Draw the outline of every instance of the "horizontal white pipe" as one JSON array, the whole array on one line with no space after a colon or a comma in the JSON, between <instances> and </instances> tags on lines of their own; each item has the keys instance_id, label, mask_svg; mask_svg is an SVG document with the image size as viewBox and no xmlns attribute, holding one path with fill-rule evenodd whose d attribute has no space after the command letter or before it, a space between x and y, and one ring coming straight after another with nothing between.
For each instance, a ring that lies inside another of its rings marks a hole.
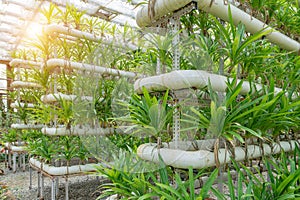
<instances>
[{"instance_id":1,"label":"horizontal white pipe","mask_svg":"<svg viewBox=\"0 0 300 200\"><path fill-rule=\"evenodd\" d=\"M148 12L148 4L141 7L138 11L136 15L136 21L138 26L142 28L147 26L151 25L153 21L157 20L166 15L182 8L188 4L192 2L192 0L156 0L155 2L154 8L155 16L154 14L154 19L150 19Z\"/></svg>"},{"instance_id":2,"label":"horizontal white pipe","mask_svg":"<svg viewBox=\"0 0 300 200\"><path fill-rule=\"evenodd\" d=\"M9 148L10 151L15 152L26 152L26 147L24 146L16 146L10 145Z\"/></svg>"},{"instance_id":3,"label":"horizontal white pipe","mask_svg":"<svg viewBox=\"0 0 300 200\"><path fill-rule=\"evenodd\" d=\"M44 125L40 124L11 124L11 128L18 129L39 129L43 128Z\"/></svg>"},{"instance_id":4,"label":"horizontal white pipe","mask_svg":"<svg viewBox=\"0 0 300 200\"><path fill-rule=\"evenodd\" d=\"M27 0L25 3L25 1L11 0L7 0L7 3L12 4L13 4L17 5L21 7L29 10L32 11L32 10L35 6L36 1L31 0Z\"/></svg>"},{"instance_id":5,"label":"horizontal white pipe","mask_svg":"<svg viewBox=\"0 0 300 200\"><path fill-rule=\"evenodd\" d=\"M23 146L16 146L10 143L5 143L5 145L4 145L9 151L14 152L25 152L26 150L26 146L21 145Z\"/></svg>"},{"instance_id":6,"label":"horizontal white pipe","mask_svg":"<svg viewBox=\"0 0 300 200\"><path fill-rule=\"evenodd\" d=\"M12 145L13 146L24 146L27 144L23 141L17 141L13 142L7 142L5 143L5 147L8 147Z\"/></svg>"},{"instance_id":7,"label":"horizontal white pipe","mask_svg":"<svg viewBox=\"0 0 300 200\"><path fill-rule=\"evenodd\" d=\"M115 76L127 77L132 78L136 77L137 75L136 73L113 69L94 65L76 62L69 61L62 59L49 59L46 64L46 67L50 69L56 67L69 67L73 69L80 70L84 71L84 70L102 74L107 74Z\"/></svg>"},{"instance_id":8,"label":"horizontal white pipe","mask_svg":"<svg viewBox=\"0 0 300 200\"><path fill-rule=\"evenodd\" d=\"M69 129L67 131L66 127L62 127L52 128L46 127L42 128L41 132L47 135L54 136L73 135L81 136L98 135L104 135L116 133L114 132L118 130L112 127L110 128L103 128L97 127L99 128L94 128L86 126L82 126L76 125L78 126L73 126Z\"/></svg>"},{"instance_id":9,"label":"horizontal white pipe","mask_svg":"<svg viewBox=\"0 0 300 200\"><path fill-rule=\"evenodd\" d=\"M227 88L226 84L228 77L220 75L208 73L208 72L200 70L177 70L172 72L151 77L141 78L135 81L134 86L134 90L138 93L142 94L142 88L145 87L149 92L160 91L164 91L168 89L175 90L190 88L196 88L200 89L208 85L210 81L213 90L220 92L225 92ZM239 94L246 94L251 90L249 81L243 81L242 89ZM259 91L263 87L261 84L254 84ZM275 94L282 90L279 88L275 88ZM228 80L232 80L231 78Z\"/></svg>"},{"instance_id":10,"label":"horizontal white pipe","mask_svg":"<svg viewBox=\"0 0 300 200\"><path fill-rule=\"evenodd\" d=\"M68 27L63 26L63 25L52 24L44 27L44 31L49 34L51 34L55 32L73 36L76 37L86 39L97 42L100 42L104 44L110 45L112 44L117 47L124 48L128 48L134 50L139 49L135 45L118 41L112 38L106 38L94 35L94 34L86 32L81 31L76 29L72 29Z\"/></svg>"},{"instance_id":11,"label":"horizontal white pipe","mask_svg":"<svg viewBox=\"0 0 300 200\"><path fill-rule=\"evenodd\" d=\"M186 151L178 149L173 149L163 148L157 149L157 145L147 144L143 144L138 147L137 152L139 157L145 160L154 162L159 164L159 155L160 155L165 164L172 166L176 168L185 168L193 167L194 169L198 169L215 166L215 156L213 152L204 150L192 151ZM300 140L296 141L292 140L289 142L283 141L278 144L273 142L273 149L267 144L263 144L264 155L268 155L280 153L282 151L287 152L294 151L296 144L299 144ZM247 155L248 159L253 159L258 158L262 156L262 149L257 145L247 145ZM223 148L219 149L219 158L220 164L223 164L231 162L231 158L230 157L231 153ZM235 147L235 161L242 161L246 159L245 149L241 147Z\"/></svg>"},{"instance_id":12,"label":"horizontal white pipe","mask_svg":"<svg viewBox=\"0 0 300 200\"><path fill-rule=\"evenodd\" d=\"M75 95L68 95L61 93L56 93L54 94L42 95L41 97L41 101L45 103L50 103L57 102L61 99L64 100L73 101L77 99L78 98L82 99L80 100L93 101L93 97L87 96L78 97Z\"/></svg>"},{"instance_id":13,"label":"horizontal white pipe","mask_svg":"<svg viewBox=\"0 0 300 200\"><path fill-rule=\"evenodd\" d=\"M243 11L231 4L230 4L233 21L236 26L240 22L246 25L245 26L247 31L253 34L266 28L266 30L272 30L272 32L266 36L269 41L279 46L284 49L298 53L300 50L300 43L294 40L274 29L269 26L263 22L251 16L247 13ZM228 9L228 5L224 4L224 0L197 0L198 8L224 20L229 21ZM158 20L158 19L183 7L189 3L193 0L156 0L154 9L155 11L155 15L154 20ZM148 4L140 9L137 13L136 21L139 26L142 27L150 26L152 22L148 14Z\"/></svg>"},{"instance_id":14,"label":"horizontal white pipe","mask_svg":"<svg viewBox=\"0 0 300 200\"><path fill-rule=\"evenodd\" d=\"M10 66L23 68L28 69L33 69L31 68L38 69L39 69L42 63L40 62L32 61L28 60L16 59L12 59L9 64Z\"/></svg>"},{"instance_id":15,"label":"horizontal white pipe","mask_svg":"<svg viewBox=\"0 0 300 200\"><path fill-rule=\"evenodd\" d=\"M95 168L95 164L76 165L67 167L68 166L57 167L51 166L47 164L43 163L38 160L34 158L30 158L29 162L32 166L41 170L52 176L58 176L75 174L82 173L92 172L96 170Z\"/></svg>"},{"instance_id":16,"label":"horizontal white pipe","mask_svg":"<svg viewBox=\"0 0 300 200\"><path fill-rule=\"evenodd\" d=\"M24 108L25 106L29 108L34 108L35 106L35 105L31 103L27 103L19 102L15 101L15 102L10 104L10 107L13 108L21 108L19 107Z\"/></svg>"},{"instance_id":17,"label":"horizontal white pipe","mask_svg":"<svg viewBox=\"0 0 300 200\"><path fill-rule=\"evenodd\" d=\"M13 81L10 85L10 87L15 88L42 88L42 86L40 84L32 82L17 81Z\"/></svg>"}]
</instances>

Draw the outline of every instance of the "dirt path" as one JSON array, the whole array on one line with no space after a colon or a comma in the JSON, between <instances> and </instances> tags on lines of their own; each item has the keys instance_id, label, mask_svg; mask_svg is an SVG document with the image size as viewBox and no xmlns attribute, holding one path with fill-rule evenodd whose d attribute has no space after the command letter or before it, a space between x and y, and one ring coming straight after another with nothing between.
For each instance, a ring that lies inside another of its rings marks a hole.
<instances>
[{"instance_id":1,"label":"dirt path","mask_svg":"<svg viewBox=\"0 0 300 200\"><path fill-rule=\"evenodd\" d=\"M32 189L29 190L29 168L27 165L25 173L20 169L15 173L5 167L3 161L0 165L0 169L4 170L4 175L0 175L0 183L7 185L11 193L12 199L21 200L32 200L39 199L38 196L37 189L38 183L38 179L37 172L33 170L32 177ZM102 181L92 176L79 176L77 177L73 177L69 178L69 196L70 200L74 199L75 200L91 200L96 199L99 194L96 192L98 188ZM45 200L51 199L51 181L48 177L44 179L45 191ZM58 200L64 199L65 181L61 177L59 187L59 196Z\"/></svg>"}]
</instances>

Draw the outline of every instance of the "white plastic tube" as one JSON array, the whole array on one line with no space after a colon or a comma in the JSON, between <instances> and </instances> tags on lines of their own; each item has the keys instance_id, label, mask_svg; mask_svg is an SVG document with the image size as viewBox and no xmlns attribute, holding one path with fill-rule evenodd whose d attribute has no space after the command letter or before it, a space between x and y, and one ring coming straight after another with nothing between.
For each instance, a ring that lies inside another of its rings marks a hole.
<instances>
[{"instance_id":1,"label":"white plastic tube","mask_svg":"<svg viewBox=\"0 0 300 200\"><path fill-rule=\"evenodd\" d=\"M26 104L26 107L30 108L34 108L36 106L34 104L30 103L25 103L27 104L24 103L15 101L15 102L10 104L10 107L13 108L20 108L18 107L24 108Z\"/></svg>"},{"instance_id":2,"label":"white plastic tube","mask_svg":"<svg viewBox=\"0 0 300 200\"><path fill-rule=\"evenodd\" d=\"M13 81L10 86L13 88L42 88L42 86L40 84L32 82L17 81Z\"/></svg>"},{"instance_id":3,"label":"white plastic tube","mask_svg":"<svg viewBox=\"0 0 300 200\"><path fill-rule=\"evenodd\" d=\"M266 24L255 18L231 4L230 6L234 24L236 25L241 22L241 23L245 24L246 30L252 34L266 28L266 30L270 29L274 31L269 34L265 37L270 40L269 41L279 46L284 49L298 53L300 50L300 43L294 40L274 29L270 27ZM198 8L224 20L229 22L228 9L228 5L224 4L224 0L198 0ZM189 3L193 0L157 0L154 8L155 12L154 20L157 20L163 16L173 12L183 7ZM136 19L138 26L142 27L151 26L151 21L148 14L148 4L140 9L137 13ZM209 5L213 2L211 6Z\"/></svg>"},{"instance_id":4,"label":"white plastic tube","mask_svg":"<svg viewBox=\"0 0 300 200\"><path fill-rule=\"evenodd\" d=\"M135 81L134 86L134 90L138 93L142 94L142 88L145 87L149 92L158 91L164 91L168 89L175 90L190 88L198 88L200 89L208 85L210 81L213 90L220 92L225 92L227 87L226 83L228 79L228 77L220 75L208 73L208 72L200 70L177 70L172 72L151 77L141 78ZM242 89L239 94L247 94L250 90L250 83L247 81L243 81ZM261 84L254 84L259 91L263 87ZM275 88L275 94L282 90L279 88ZM233 80L230 77L229 80Z\"/></svg>"},{"instance_id":5,"label":"white plastic tube","mask_svg":"<svg viewBox=\"0 0 300 200\"><path fill-rule=\"evenodd\" d=\"M39 129L43 128L44 125L40 124L11 124L11 128L18 129Z\"/></svg>"},{"instance_id":6,"label":"white plastic tube","mask_svg":"<svg viewBox=\"0 0 300 200\"><path fill-rule=\"evenodd\" d=\"M28 60L16 59L12 59L9 64L10 66L24 68L29 69L36 68L34 69L39 69L42 63L41 62L37 62Z\"/></svg>"},{"instance_id":7,"label":"white plastic tube","mask_svg":"<svg viewBox=\"0 0 300 200\"><path fill-rule=\"evenodd\" d=\"M45 67L49 68L49 69L57 67L69 67L73 69L80 70L84 71L84 70L102 74L107 74L115 76L119 76L133 78L137 76L137 74L132 72L128 72L126 71L109 68L93 65L82 63L69 61L62 59L49 59Z\"/></svg>"},{"instance_id":8,"label":"white plastic tube","mask_svg":"<svg viewBox=\"0 0 300 200\"><path fill-rule=\"evenodd\" d=\"M23 145L19 146L16 146L10 143L5 143L5 145L4 145L9 151L14 152L24 152L26 151L26 147L25 147L23 142L21 144Z\"/></svg>"},{"instance_id":9,"label":"white plastic tube","mask_svg":"<svg viewBox=\"0 0 300 200\"><path fill-rule=\"evenodd\" d=\"M77 99L78 98L82 99L80 100L93 101L93 97L87 96L78 97L75 95L68 95L61 93L56 93L54 94L42 95L41 97L41 101L45 103L49 103L58 102L60 98L61 99L64 100L73 101Z\"/></svg>"},{"instance_id":10,"label":"white plastic tube","mask_svg":"<svg viewBox=\"0 0 300 200\"><path fill-rule=\"evenodd\" d=\"M274 30L270 34L265 37L271 42L278 45L279 46L284 49L298 53L300 49L300 43L294 40L274 29L268 26L268 25L261 21L251 16L247 13L243 11L231 4L230 6L232 15L233 21L235 25L239 24L240 22L244 24L245 24L246 30L251 33L253 34L265 28L267 29L265 30ZM209 7L211 0L199 0L198 3L198 8L205 11L226 21L229 21L228 9L228 5L225 5L223 0L214 0L214 2L211 7L210 5Z\"/></svg>"},{"instance_id":11,"label":"white plastic tube","mask_svg":"<svg viewBox=\"0 0 300 200\"><path fill-rule=\"evenodd\" d=\"M104 44L110 45L112 44L117 47L124 48L128 48L134 50L138 49L137 46L133 45L133 44L121 42L119 41L115 41L115 39L111 38L106 38L97 36L91 33L81 31L76 29L72 29L68 27L63 26L63 25L52 24L44 27L44 31L49 34L51 34L55 32L64 34L80 38L82 38L97 42L100 42Z\"/></svg>"},{"instance_id":12,"label":"white plastic tube","mask_svg":"<svg viewBox=\"0 0 300 200\"><path fill-rule=\"evenodd\" d=\"M78 126L73 126L69 129L67 131L66 127L51 128L47 127L42 128L42 133L47 135L54 136L73 135L81 136L98 135L103 135L112 134L118 129L112 128L114 127L108 128L94 128L86 126L81 126L81 127L77 125Z\"/></svg>"},{"instance_id":13,"label":"white plastic tube","mask_svg":"<svg viewBox=\"0 0 300 200\"><path fill-rule=\"evenodd\" d=\"M52 176L58 176L76 174L81 173L92 172L96 170L95 167L96 164L90 164L80 165L68 166L57 167L51 166L47 164L43 163L38 160L34 158L30 158L29 162L33 167L38 168L42 170L48 174Z\"/></svg>"},{"instance_id":14,"label":"white plastic tube","mask_svg":"<svg viewBox=\"0 0 300 200\"><path fill-rule=\"evenodd\" d=\"M160 18L169 13L172 13L177 10L192 2L194 0L156 0L154 8L155 16L154 14L154 19L152 19L152 20L156 20ZM140 10L139 9L136 15L136 21L138 26L142 28L150 25L152 22L150 18L148 14L148 5L144 5Z\"/></svg>"},{"instance_id":15,"label":"white plastic tube","mask_svg":"<svg viewBox=\"0 0 300 200\"><path fill-rule=\"evenodd\" d=\"M185 168L192 167L198 169L215 166L216 165L214 156L214 152L204 150L192 151L186 151L178 149L161 148L158 150L156 145L148 144L143 144L137 148L137 152L138 156L143 159L157 163L159 162L159 154L166 165L172 166L176 168ZM280 153L282 149L285 152L289 152L294 150L297 143L299 144L300 140L296 141L293 140L289 142L283 141L278 144L276 143L273 144L273 149L267 144L263 144L264 155L268 155ZM262 156L262 149L257 145L249 145L247 148L247 158L252 159L258 158ZM223 164L231 162L230 155L231 155L229 151L222 148L219 151L219 158L220 164ZM246 159L245 149L241 147L235 147L235 161L242 161Z\"/></svg>"}]
</instances>

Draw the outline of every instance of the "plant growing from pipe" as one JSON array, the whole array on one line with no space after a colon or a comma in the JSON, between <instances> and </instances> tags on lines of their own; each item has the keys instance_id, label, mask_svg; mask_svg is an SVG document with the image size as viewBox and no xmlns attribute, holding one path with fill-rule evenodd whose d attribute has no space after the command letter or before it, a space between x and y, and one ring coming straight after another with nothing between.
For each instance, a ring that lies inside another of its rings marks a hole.
<instances>
[{"instance_id":1,"label":"plant growing from pipe","mask_svg":"<svg viewBox=\"0 0 300 200\"><path fill-rule=\"evenodd\" d=\"M227 28L216 19L214 19L215 25L216 25L216 29L219 33L220 39L221 45L220 43L221 49L221 54L223 54L227 57L224 60L229 59L228 73L230 74L234 69L237 74L237 66L243 64L243 60L247 57L247 51L253 47L253 43L262 38L273 31L271 29L267 30L262 30L248 37L245 37L246 34L244 25L240 23L237 27L234 25L232 16L230 6L228 6L229 19L229 23ZM246 78L246 72L242 71L241 74ZM264 56L266 57L269 55L261 55L257 55L260 57ZM251 55L252 59L256 55Z\"/></svg>"},{"instance_id":2,"label":"plant growing from pipe","mask_svg":"<svg viewBox=\"0 0 300 200\"><path fill-rule=\"evenodd\" d=\"M133 134L141 135L142 137L146 136L155 138L162 137L163 141L170 140L170 135L164 134L163 130L167 129L168 124L170 124L172 118L173 110L168 104L169 98L167 90L164 95L158 98L154 96L152 98L147 90L143 87L143 93L142 97L136 94L133 94L129 104L122 104L129 112L128 116L123 117L116 119L131 124L128 130L129 131L133 130Z\"/></svg>"}]
</instances>

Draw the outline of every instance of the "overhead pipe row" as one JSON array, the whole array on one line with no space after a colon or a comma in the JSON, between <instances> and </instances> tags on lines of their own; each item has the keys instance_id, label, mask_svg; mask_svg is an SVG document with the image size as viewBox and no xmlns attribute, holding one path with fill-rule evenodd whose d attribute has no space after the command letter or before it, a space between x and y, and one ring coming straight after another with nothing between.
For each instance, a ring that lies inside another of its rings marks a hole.
<instances>
[{"instance_id":1,"label":"overhead pipe row","mask_svg":"<svg viewBox=\"0 0 300 200\"><path fill-rule=\"evenodd\" d=\"M150 26L154 20L159 20L161 17L174 12L179 9L192 2L197 2L198 8L213 15L222 19L229 22L228 5L224 4L224 0L213 0L213 3L211 4L212 0L200 0L196 1L190 0L156 0L155 4L154 9L155 14L154 19L150 19L150 17L148 14L148 5L146 5L140 9L137 13L136 19L137 23L141 28L145 27ZM276 44L283 49L284 49L298 53L300 52L300 43L283 34L259 20L253 17L235 6L231 4L230 5L233 21L235 25L241 23L245 24L246 31L247 31L253 34L263 29L268 30L272 30L272 32L265 37L272 43Z\"/></svg>"},{"instance_id":2,"label":"overhead pipe row","mask_svg":"<svg viewBox=\"0 0 300 200\"><path fill-rule=\"evenodd\" d=\"M109 75L125 77L132 78L136 77L137 75L136 73L120 70L93 65L70 61L63 59L51 59L47 60L45 67L49 68L62 67L66 66L76 70L87 71L103 74L109 74Z\"/></svg>"},{"instance_id":3,"label":"overhead pipe row","mask_svg":"<svg viewBox=\"0 0 300 200\"><path fill-rule=\"evenodd\" d=\"M124 48L128 48L133 50L137 50L139 48L138 47L132 44L119 41L116 42L115 39L111 38L107 38L101 37L91 33L85 32L67 27L66 27L62 25L52 24L44 27L44 31L49 34L56 33L60 33L76 37L84 39L86 39L97 42L100 42L104 44L110 45L112 44L117 47Z\"/></svg>"}]
</instances>

